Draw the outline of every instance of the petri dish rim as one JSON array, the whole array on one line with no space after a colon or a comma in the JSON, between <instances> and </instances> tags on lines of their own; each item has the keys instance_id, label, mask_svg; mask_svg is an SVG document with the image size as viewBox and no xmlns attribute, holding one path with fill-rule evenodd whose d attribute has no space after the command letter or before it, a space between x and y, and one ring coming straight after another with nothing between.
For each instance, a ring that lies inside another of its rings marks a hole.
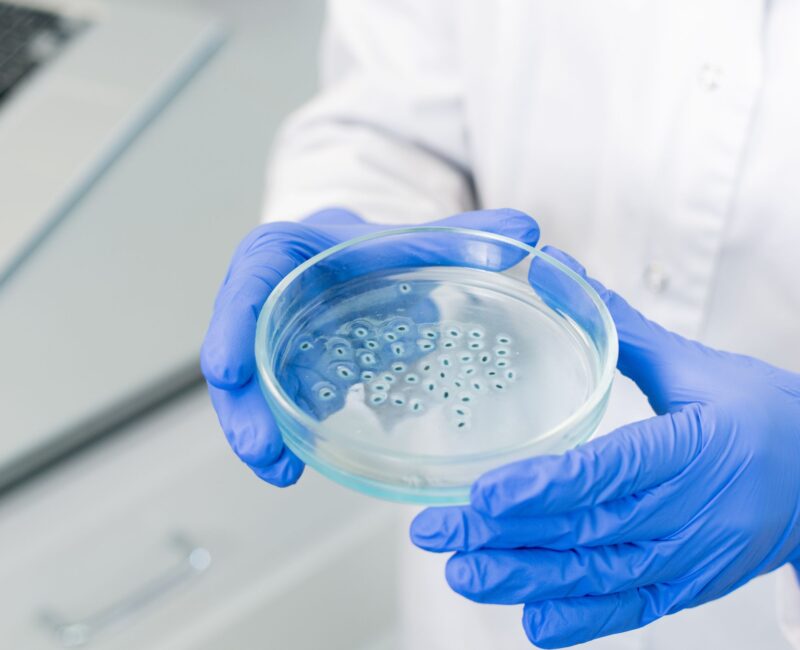
<instances>
[{"instance_id":1,"label":"petri dish rim","mask_svg":"<svg viewBox=\"0 0 800 650\"><path fill-rule=\"evenodd\" d=\"M266 389L289 417L322 440L333 443L332 438L345 433L324 426L299 408L283 389L272 369L266 345L258 343L266 340L267 325L281 296L295 279L315 264L348 248L377 239L412 234L430 232L449 233L486 239L515 247L534 257L540 257L578 284L598 310L608 339L608 352L602 362L599 380L593 391L577 411L540 436L527 443L511 445L488 452L452 455L445 459L436 455L391 451L372 444L349 441L346 446L364 452L374 452L399 460L410 460L425 464L455 464L483 460L523 451L555 436L587 418L606 396L613 380L618 356L618 338L616 328L607 307L593 287L582 277L563 263L539 249L499 234L468 228L441 226L416 226L414 227L389 228L350 239L329 248L308 259L285 276L270 293L257 319L255 341L255 358L262 390Z\"/></svg>"}]
</instances>

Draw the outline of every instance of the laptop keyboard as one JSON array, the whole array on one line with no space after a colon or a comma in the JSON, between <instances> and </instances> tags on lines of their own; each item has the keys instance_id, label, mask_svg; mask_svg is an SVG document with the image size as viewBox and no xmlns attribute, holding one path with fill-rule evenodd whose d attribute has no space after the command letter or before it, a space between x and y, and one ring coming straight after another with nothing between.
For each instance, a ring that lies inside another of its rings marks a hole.
<instances>
[{"instance_id":1,"label":"laptop keyboard","mask_svg":"<svg viewBox=\"0 0 800 650\"><path fill-rule=\"evenodd\" d=\"M73 35L81 28L81 23L52 12L0 1L0 104L7 98L16 86L39 66L58 52L69 39Z\"/></svg>"}]
</instances>

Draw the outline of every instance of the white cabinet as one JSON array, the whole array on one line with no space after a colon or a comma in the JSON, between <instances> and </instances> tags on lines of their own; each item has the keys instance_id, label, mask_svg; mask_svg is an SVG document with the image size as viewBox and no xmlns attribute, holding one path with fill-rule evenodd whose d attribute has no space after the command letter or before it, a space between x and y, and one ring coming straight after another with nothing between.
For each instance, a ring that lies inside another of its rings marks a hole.
<instances>
[{"instance_id":1,"label":"white cabinet","mask_svg":"<svg viewBox=\"0 0 800 650\"><path fill-rule=\"evenodd\" d=\"M307 471L298 485L281 491L261 482L230 453L202 388L184 397L12 493L0 502L0 602L0 647L21 650L47 650L65 647L124 649L260 649L365 648L392 630L395 613L394 545L407 539L395 522L396 507L362 497Z\"/></svg>"}]
</instances>

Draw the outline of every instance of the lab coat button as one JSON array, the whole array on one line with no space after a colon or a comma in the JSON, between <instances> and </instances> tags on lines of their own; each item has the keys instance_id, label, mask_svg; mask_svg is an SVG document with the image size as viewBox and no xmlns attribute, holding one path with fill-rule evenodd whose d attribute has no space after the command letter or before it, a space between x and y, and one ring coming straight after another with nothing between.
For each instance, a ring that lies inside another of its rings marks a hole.
<instances>
[{"instance_id":1,"label":"lab coat button","mask_svg":"<svg viewBox=\"0 0 800 650\"><path fill-rule=\"evenodd\" d=\"M669 277L666 271L662 265L656 262L651 262L645 267L643 275L644 283L648 290L654 293L659 294L663 293L668 287L669 283Z\"/></svg>"},{"instance_id":2,"label":"lab coat button","mask_svg":"<svg viewBox=\"0 0 800 650\"><path fill-rule=\"evenodd\" d=\"M700 84L702 88L711 93L720 87L722 78L723 71L721 67L717 65L706 63L700 67L698 78Z\"/></svg>"}]
</instances>

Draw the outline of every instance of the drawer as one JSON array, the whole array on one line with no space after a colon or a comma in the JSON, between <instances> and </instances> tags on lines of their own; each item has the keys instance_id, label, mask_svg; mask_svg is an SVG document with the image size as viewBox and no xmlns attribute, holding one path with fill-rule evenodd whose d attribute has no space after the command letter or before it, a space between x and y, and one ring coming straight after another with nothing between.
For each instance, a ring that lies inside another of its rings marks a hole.
<instances>
[{"instance_id":1,"label":"drawer","mask_svg":"<svg viewBox=\"0 0 800 650\"><path fill-rule=\"evenodd\" d=\"M19 491L0 504L0 538L4 539L0 568L2 647L47 650L66 647L129 649L134 648L356 648L392 627L395 607L394 545L406 536L397 529L395 507L347 491L308 471L297 486L282 491L260 482L229 451L204 391L198 389Z\"/></svg>"}]
</instances>

